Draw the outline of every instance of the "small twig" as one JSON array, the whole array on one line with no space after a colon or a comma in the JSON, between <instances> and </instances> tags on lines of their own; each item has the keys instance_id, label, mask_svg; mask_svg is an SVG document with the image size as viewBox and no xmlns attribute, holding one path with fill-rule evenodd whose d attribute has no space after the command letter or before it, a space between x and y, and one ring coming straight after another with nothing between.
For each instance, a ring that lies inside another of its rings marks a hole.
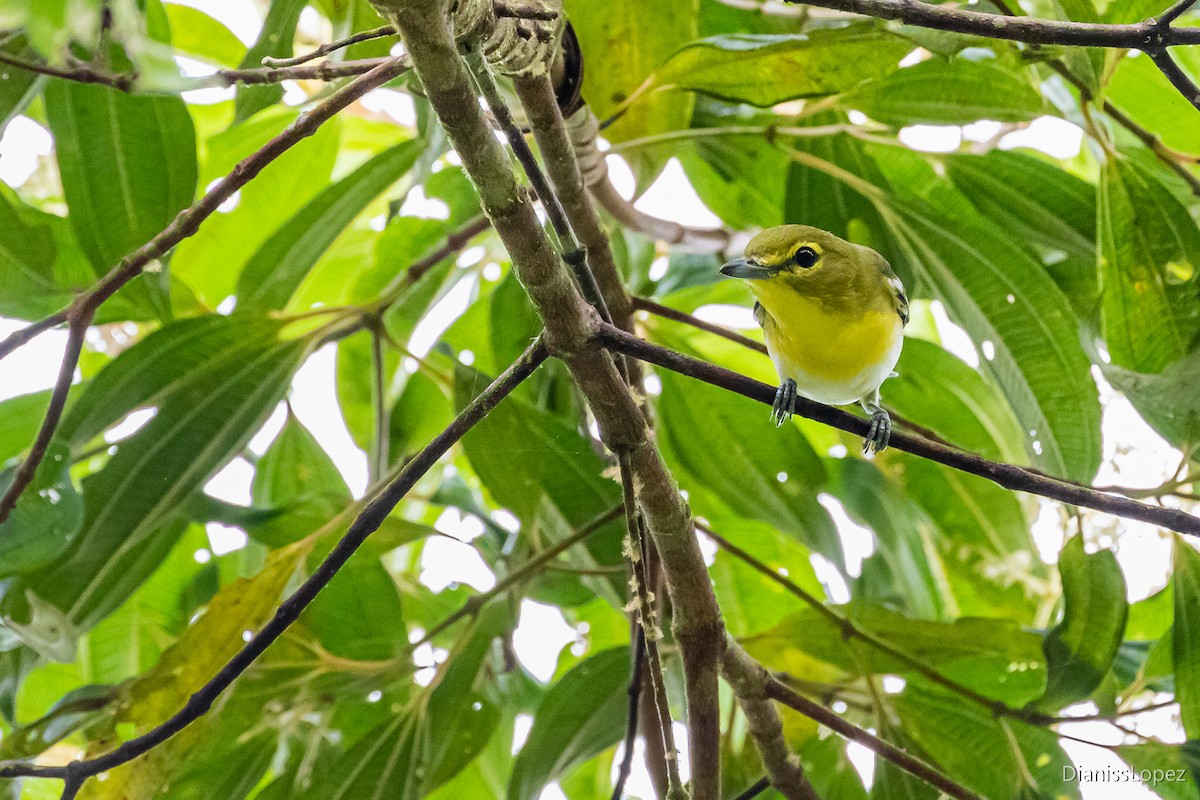
<instances>
[{"instance_id":1,"label":"small twig","mask_svg":"<svg viewBox=\"0 0 1200 800\"><path fill-rule=\"evenodd\" d=\"M372 483L388 472L389 457L391 409L387 401L387 383L386 364L384 356L384 338L378 331L384 324L377 318L373 318L371 328L371 354L372 358L371 387L372 402L374 414L374 435L370 463L369 479Z\"/></svg>"},{"instance_id":2,"label":"small twig","mask_svg":"<svg viewBox=\"0 0 1200 800\"><path fill-rule=\"evenodd\" d=\"M992 481L1005 488L1029 493L1131 519L1152 523L1183 534L1200 536L1200 519L1181 510L1165 508L1099 492L1089 487L1052 477L1024 467L995 461L912 433L896 431L890 444L894 448ZM630 356L729 390L768 405L773 404L776 388L718 366L701 361L653 344L601 323L596 337L597 343L604 347L619 350ZM796 414L859 436L866 436L869 421L835 408L801 398L797 402Z\"/></svg>"},{"instance_id":3,"label":"small twig","mask_svg":"<svg viewBox=\"0 0 1200 800\"><path fill-rule=\"evenodd\" d=\"M1165 27L1169 27L1174 21L1191 8L1195 4L1197 0L1179 0L1167 10L1156 18L1157 23Z\"/></svg>"},{"instance_id":4,"label":"small twig","mask_svg":"<svg viewBox=\"0 0 1200 800\"><path fill-rule=\"evenodd\" d=\"M25 488L34 480L39 466L51 442L65 406L93 312L81 306L72 309L67 345L46 412L37 435L28 455L16 471L0 502L0 524L7 519Z\"/></svg>"},{"instance_id":5,"label":"small twig","mask_svg":"<svg viewBox=\"0 0 1200 800\"><path fill-rule=\"evenodd\" d=\"M622 800L626 783L632 771L634 749L638 728L638 711L642 693L642 679L646 658L646 648L645 633L640 624L634 622L634 647L631 662L631 673L628 691L629 704L627 714L626 731L623 743L623 756L611 796L612 800Z\"/></svg>"},{"instance_id":6,"label":"small twig","mask_svg":"<svg viewBox=\"0 0 1200 800\"><path fill-rule=\"evenodd\" d=\"M138 77L136 73L111 73L82 63L72 67L57 67L41 62L27 60L0 50L0 62L21 70L81 83L106 85L124 92L130 92Z\"/></svg>"},{"instance_id":7,"label":"small twig","mask_svg":"<svg viewBox=\"0 0 1200 800\"><path fill-rule=\"evenodd\" d=\"M767 676L765 690L768 696L834 731L848 740L861 744L876 754L956 800L984 800L981 796L958 784L924 761L845 720L832 711L802 696L773 677Z\"/></svg>"},{"instance_id":8,"label":"small twig","mask_svg":"<svg viewBox=\"0 0 1200 800\"><path fill-rule=\"evenodd\" d=\"M733 800L751 800L757 797L771 787L769 776L765 775L745 790L737 795Z\"/></svg>"},{"instance_id":9,"label":"small twig","mask_svg":"<svg viewBox=\"0 0 1200 800\"><path fill-rule=\"evenodd\" d=\"M267 68L220 69L211 76L196 79L197 87L214 86L228 87L238 84L273 84L288 80L318 80L329 81L364 74L377 67L392 60L388 58L371 58L342 62L324 62L316 65Z\"/></svg>"},{"instance_id":10,"label":"small twig","mask_svg":"<svg viewBox=\"0 0 1200 800\"><path fill-rule=\"evenodd\" d=\"M1200 109L1200 89L1175 61L1166 47L1145 49L1145 51L1159 69L1184 98L1195 107Z\"/></svg>"},{"instance_id":11,"label":"small twig","mask_svg":"<svg viewBox=\"0 0 1200 800\"><path fill-rule=\"evenodd\" d=\"M597 310L604 321L611 323L612 318L603 295L589 266L586 250L580 245L557 193L553 190L524 136L514 121L486 62L478 49L471 49L465 57L476 86L486 101L491 112L517 160L521 165L545 211L557 238L561 256L570 267L584 296Z\"/></svg>"},{"instance_id":12,"label":"small twig","mask_svg":"<svg viewBox=\"0 0 1200 800\"><path fill-rule=\"evenodd\" d=\"M375 531L422 476L458 441L548 358L547 349L540 336L516 362L479 395L400 472L364 509L322 562L291 596L281 603L275 614L215 676L192 695L182 709L146 733L129 740L108 753L62 766L46 766L24 761L0 764L0 778L23 777L59 778L67 781L68 790L77 782L133 760L166 741L208 712L218 697L273 643L285 632L352 556L369 535Z\"/></svg>"},{"instance_id":13,"label":"small twig","mask_svg":"<svg viewBox=\"0 0 1200 800\"><path fill-rule=\"evenodd\" d=\"M627 527L626 554L631 562L631 585L634 591L633 605L639 621L646 652L647 670L665 753L665 765L668 778L667 800L686 799L678 766L678 753L663 678L662 663L658 645L661 634L654 612L654 596L649 587L646 565L646 538L637 503L632 469L628 454L621 452L618 456L623 495L623 505Z\"/></svg>"},{"instance_id":14,"label":"small twig","mask_svg":"<svg viewBox=\"0 0 1200 800\"><path fill-rule=\"evenodd\" d=\"M341 39L322 44L311 52L287 58L264 57L261 62L265 67L276 68L297 66L327 55L338 50L363 42L396 35L396 28L392 25L385 25L374 29L357 33Z\"/></svg>"},{"instance_id":15,"label":"small twig","mask_svg":"<svg viewBox=\"0 0 1200 800\"><path fill-rule=\"evenodd\" d=\"M658 303L648 298L637 296L633 296L631 301L634 308L708 332L765 355L769 354L763 343L754 340L722 326L702 320L695 316Z\"/></svg>"}]
</instances>

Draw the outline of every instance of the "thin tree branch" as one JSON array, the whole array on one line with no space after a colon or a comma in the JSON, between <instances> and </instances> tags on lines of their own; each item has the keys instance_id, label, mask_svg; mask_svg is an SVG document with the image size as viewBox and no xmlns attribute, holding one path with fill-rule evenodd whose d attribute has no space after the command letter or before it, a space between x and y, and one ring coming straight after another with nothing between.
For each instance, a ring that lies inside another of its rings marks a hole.
<instances>
[{"instance_id":1,"label":"thin tree branch","mask_svg":"<svg viewBox=\"0 0 1200 800\"><path fill-rule=\"evenodd\" d=\"M1011 717L1033 725L1045 726L1062 720L1038 712L1012 707L1001 701L986 696L946 676L927 664L859 626L850 619L838 613L801 587L757 559L749 553L702 524L697 523L697 528L721 548L786 590L833 624L844 639L856 639L910 667L929 681L974 702L997 716Z\"/></svg>"},{"instance_id":2,"label":"thin tree branch","mask_svg":"<svg viewBox=\"0 0 1200 800\"><path fill-rule=\"evenodd\" d=\"M847 739L863 745L879 756L890 762L956 800L984 800L980 795L958 784L924 761L885 741L863 729L845 720L829 709L804 697L763 671L760 677L766 695L832 730ZM732 647L741 648L734 643Z\"/></svg>"},{"instance_id":3,"label":"thin tree branch","mask_svg":"<svg viewBox=\"0 0 1200 800\"><path fill-rule=\"evenodd\" d=\"M1196 4L1196 0L1179 0L1162 14L1157 17L1158 24L1164 26L1169 26L1178 18Z\"/></svg>"},{"instance_id":4,"label":"thin tree branch","mask_svg":"<svg viewBox=\"0 0 1200 800\"><path fill-rule=\"evenodd\" d=\"M733 800L752 800L771 787L770 776L764 776L757 781L745 790L737 795Z\"/></svg>"},{"instance_id":5,"label":"thin tree branch","mask_svg":"<svg viewBox=\"0 0 1200 800\"><path fill-rule=\"evenodd\" d=\"M597 310L604 321L611 323L612 318L604 298L588 263L587 251L580 245L557 193L553 191L535 156L514 120L501 94L481 53L476 49L467 51L466 59L477 87L484 98L517 160L521 165L545 211L557 238L562 258L569 265L584 296Z\"/></svg>"},{"instance_id":6,"label":"thin tree branch","mask_svg":"<svg viewBox=\"0 0 1200 800\"><path fill-rule=\"evenodd\" d=\"M0 361L4 358L45 331L55 327L67 321L69 309L63 309L49 316L15 331L3 340L0 344Z\"/></svg>"},{"instance_id":7,"label":"thin tree branch","mask_svg":"<svg viewBox=\"0 0 1200 800\"><path fill-rule=\"evenodd\" d=\"M806 776L798 758L792 754L786 740L781 717L765 691L766 670L747 654L743 648L730 638L721 662L723 676L732 689L747 720L748 728L767 770L771 785L789 800L821 800Z\"/></svg>"},{"instance_id":8,"label":"thin tree branch","mask_svg":"<svg viewBox=\"0 0 1200 800\"><path fill-rule=\"evenodd\" d=\"M642 696L643 672L646 660L646 643L644 630L638 622L632 624L634 646L632 651L630 680L627 692L629 700L627 713L626 730L623 742L623 755L611 797L612 800L622 800L626 783L632 771L634 749L638 728L638 711ZM631 579L635 579L635 573L631 573Z\"/></svg>"},{"instance_id":9,"label":"thin tree branch","mask_svg":"<svg viewBox=\"0 0 1200 800\"><path fill-rule=\"evenodd\" d=\"M631 298L631 302L634 308L708 332L762 354L769 355L765 345L722 326L707 322L685 312L680 311L658 303L648 298L636 296Z\"/></svg>"},{"instance_id":10,"label":"thin tree branch","mask_svg":"<svg viewBox=\"0 0 1200 800\"><path fill-rule=\"evenodd\" d=\"M1018 41L1030 44L1096 47L1143 50L1148 46L1167 46L1200 44L1200 28L1170 28L1165 31L1156 31L1157 23L1153 20L1129 24L1110 24L1049 20L970 11L911 0L803 0L806 5L840 10L922 27L983 37ZM797 4L801 0L786 0ZM1162 38L1155 40L1156 33Z\"/></svg>"},{"instance_id":11,"label":"thin tree branch","mask_svg":"<svg viewBox=\"0 0 1200 800\"><path fill-rule=\"evenodd\" d=\"M91 313L73 313L65 352L44 418L29 453L15 472L12 480L0 501L0 524L7 519L25 488L33 481L52 439L63 412L91 319Z\"/></svg>"},{"instance_id":12,"label":"thin tree branch","mask_svg":"<svg viewBox=\"0 0 1200 800\"><path fill-rule=\"evenodd\" d=\"M1145 51L1159 69L1184 98L1195 107L1200 109L1200 89L1175 61L1167 48L1147 48Z\"/></svg>"},{"instance_id":13,"label":"thin tree branch","mask_svg":"<svg viewBox=\"0 0 1200 800\"><path fill-rule=\"evenodd\" d=\"M564 361L594 413L604 443L615 453L627 452L637 482L638 500L662 558L673 603L675 636L680 645L687 693L693 800L716 800L719 793L719 708L717 664L725 640L720 615L687 508L650 437L644 417L609 355L591 346L594 331L601 322L579 294L539 224L531 202L515 179L510 159L497 142L478 104L447 18L448 4L445 0L390 0L379 4L397 26L429 100L479 192L482 206L493 222L536 309L545 323L548 346Z\"/></svg>"},{"instance_id":14,"label":"thin tree branch","mask_svg":"<svg viewBox=\"0 0 1200 800\"><path fill-rule=\"evenodd\" d=\"M394 59L384 57L337 62L325 62L314 65L304 66L227 69L218 70L211 76L196 79L197 88L212 86L228 87L238 84L271 84L289 80L318 80L329 81L364 74L377 67Z\"/></svg>"},{"instance_id":15,"label":"thin tree branch","mask_svg":"<svg viewBox=\"0 0 1200 800\"><path fill-rule=\"evenodd\" d=\"M384 25L371 30L360 32L344 38L321 44L313 51L289 58L280 58L266 57L262 59L263 66L273 68L297 66L359 43L376 39L393 36L397 33L395 27L391 25Z\"/></svg>"},{"instance_id":16,"label":"thin tree branch","mask_svg":"<svg viewBox=\"0 0 1200 800\"><path fill-rule=\"evenodd\" d=\"M622 453L618 456L623 496L623 506L627 531L626 554L631 564L631 584L634 594L633 603L645 649L647 672L660 735L664 752L664 763L667 779L666 800L686 800L687 796L679 773L678 754L665 686L663 668L658 643L662 636L654 610L654 597L649 584L649 573L644 528L638 508L631 465L628 454Z\"/></svg>"},{"instance_id":17,"label":"thin tree branch","mask_svg":"<svg viewBox=\"0 0 1200 800\"><path fill-rule=\"evenodd\" d=\"M1131 519L1152 523L1183 534L1200 536L1200 519L1181 510L1155 506L1099 492L1089 487L1048 476L1027 468L994 461L918 435L897 430L890 444L894 448L988 479L1007 489L1017 490ZM617 350L633 357L729 390L768 405L773 402L776 388L718 366L694 359L634 337L614 327L600 324L596 339L601 346ZM870 421L829 406L798 398L796 414L859 436L866 436Z\"/></svg>"},{"instance_id":18,"label":"thin tree branch","mask_svg":"<svg viewBox=\"0 0 1200 800\"><path fill-rule=\"evenodd\" d=\"M376 530L419 479L456 443L545 361L550 354L540 336L522 356L479 395L440 433L400 471L395 480L382 489L356 518L342 538L302 585L279 606L275 614L213 678L190 697L184 707L158 726L103 755L61 766L44 766L28 762L10 762L0 766L0 778L25 776L64 779L68 785L130 761L164 742L208 712L218 697L275 641L285 632L345 564L368 536Z\"/></svg>"},{"instance_id":19,"label":"thin tree branch","mask_svg":"<svg viewBox=\"0 0 1200 800\"><path fill-rule=\"evenodd\" d=\"M58 67L42 62L27 60L0 50L0 62L20 70L81 83L105 85L127 93L131 90L137 78L136 73L111 73L81 62L70 67Z\"/></svg>"},{"instance_id":20,"label":"thin tree branch","mask_svg":"<svg viewBox=\"0 0 1200 800\"><path fill-rule=\"evenodd\" d=\"M407 69L407 64L400 59L392 59L353 81L320 103L257 151L239 163L198 202L182 212L161 232L141 247L124 258L89 290L77 296L70 306L11 335L0 348L0 355L5 355L51 325L51 320L64 320L70 322L70 335L51 402L29 456L22 465L0 504L0 521L6 518L24 489L32 479L57 426L75 368L78 363L86 330L100 305L141 272L183 240L196 232L201 224L226 200L292 146L315 132L322 124L348 105Z\"/></svg>"}]
</instances>

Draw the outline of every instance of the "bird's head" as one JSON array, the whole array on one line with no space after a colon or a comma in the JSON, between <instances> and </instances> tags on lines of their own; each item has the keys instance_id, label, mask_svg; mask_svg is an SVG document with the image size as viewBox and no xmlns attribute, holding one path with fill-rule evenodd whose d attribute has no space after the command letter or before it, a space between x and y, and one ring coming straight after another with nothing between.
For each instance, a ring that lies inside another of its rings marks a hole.
<instances>
[{"instance_id":1,"label":"bird's head","mask_svg":"<svg viewBox=\"0 0 1200 800\"><path fill-rule=\"evenodd\" d=\"M804 225L789 224L769 228L755 235L745 248L744 257L727 262L719 271L726 276L754 281L779 282L795 286L814 279L819 275L829 278L829 272L841 272L861 259L860 247L818 228Z\"/></svg>"}]
</instances>

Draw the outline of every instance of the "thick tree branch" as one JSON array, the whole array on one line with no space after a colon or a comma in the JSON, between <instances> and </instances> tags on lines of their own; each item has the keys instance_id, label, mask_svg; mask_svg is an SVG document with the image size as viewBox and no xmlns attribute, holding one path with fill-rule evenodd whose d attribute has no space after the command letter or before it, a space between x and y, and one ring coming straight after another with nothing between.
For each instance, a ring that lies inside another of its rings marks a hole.
<instances>
[{"instance_id":1,"label":"thick tree branch","mask_svg":"<svg viewBox=\"0 0 1200 800\"><path fill-rule=\"evenodd\" d=\"M906 432L896 431L890 443L891 447L988 479L1005 488L1029 493L1125 518L1152 523L1183 534L1200 536L1200 519L1181 510L1151 505L1097 491L1089 487L1048 476L1027 468L993 461L948 445ZM773 403L776 388L718 366L694 359L634 337L611 326L600 325L596 343L630 356L729 390L768 405ZM835 408L801 398L797 402L797 414L858 436L866 436L870 421Z\"/></svg>"},{"instance_id":2,"label":"thick tree branch","mask_svg":"<svg viewBox=\"0 0 1200 800\"><path fill-rule=\"evenodd\" d=\"M272 162L298 142L311 135L325 122L348 105L407 69L406 61L393 58L346 85L311 110L253 154L240 162L199 201L179 214L165 229L144 245L126 257L89 290L80 295L65 309L10 335L0 347L0 358L51 325L50 320L61 320L70 322L71 333L47 414L32 449L0 503L0 522L5 518L24 489L32 479L57 426L80 354L84 335L98 308L122 287L183 240L196 232L202 222L217 210L219 206Z\"/></svg>"},{"instance_id":3,"label":"thick tree branch","mask_svg":"<svg viewBox=\"0 0 1200 800\"><path fill-rule=\"evenodd\" d=\"M749 731L755 742L767 770L771 785L789 800L821 800L804 773L798 758L791 753L784 735L783 724L778 712L765 690L766 671L730 637L721 663L723 676L732 689L747 720Z\"/></svg>"},{"instance_id":4,"label":"thick tree branch","mask_svg":"<svg viewBox=\"0 0 1200 800\"><path fill-rule=\"evenodd\" d=\"M725 640L720 615L687 509L649 434L636 402L608 354L589 346L594 332L602 322L580 296L542 230L530 201L513 176L511 162L495 139L472 90L470 78L456 50L444 0L390 0L382 7L396 24L431 103L479 191L482 204L504 242L520 278L545 324L548 345L563 359L595 415L604 442L614 453L628 452L638 489L638 500L662 559L673 603L675 636L680 643L688 698L693 800L715 800L719 790L719 710L717 688L717 661Z\"/></svg>"},{"instance_id":5,"label":"thick tree branch","mask_svg":"<svg viewBox=\"0 0 1200 800\"><path fill-rule=\"evenodd\" d=\"M90 777L130 761L161 744L206 714L220 695L273 643L288 629L368 537L376 530L421 477L468 431L529 376L548 358L548 350L540 336L516 362L470 403L456 418L400 471L396 478L377 495L356 518L342 538L302 585L279 606L275 614L211 680L193 694L183 708L158 726L103 755L61 766L45 766L27 762L11 762L0 766L0 779L22 776L63 779L69 788Z\"/></svg>"},{"instance_id":6,"label":"thick tree branch","mask_svg":"<svg viewBox=\"0 0 1200 800\"><path fill-rule=\"evenodd\" d=\"M890 762L956 800L984 800L981 796L955 782L924 761L845 720L829 709L799 694L767 673L750 658L745 656L752 666L750 672L756 672L764 694L832 730L847 739L863 745L879 756ZM737 652L741 647L734 642L731 646Z\"/></svg>"},{"instance_id":7,"label":"thick tree branch","mask_svg":"<svg viewBox=\"0 0 1200 800\"><path fill-rule=\"evenodd\" d=\"M1099 47L1142 50L1155 46L1163 47L1200 44L1200 28L1170 28L1162 31L1154 19L1130 24L1104 24L1016 17L966 10L911 0L805 0L805 5L834 9L929 28L983 37L1018 41L1030 44Z\"/></svg>"}]
</instances>

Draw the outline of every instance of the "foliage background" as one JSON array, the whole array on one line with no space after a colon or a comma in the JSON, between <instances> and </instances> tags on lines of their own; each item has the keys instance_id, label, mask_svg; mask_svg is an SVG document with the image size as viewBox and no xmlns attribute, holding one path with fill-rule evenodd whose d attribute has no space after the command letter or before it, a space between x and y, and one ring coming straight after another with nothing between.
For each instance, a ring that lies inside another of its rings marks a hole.
<instances>
[{"instance_id":1,"label":"foliage background","mask_svg":"<svg viewBox=\"0 0 1200 800\"><path fill-rule=\"evenodd\" d=\"M345 427L375 477L412 455L537 334L537 321L494 236L485 232L409 286L395 278L479 214L473 192L409 78L345 112L269 167L163 262L102 307L50 457L17 512L1 526L0 755L54 758L107 749L163 719L215 672L340 533L366 476L346 476L287 403L308 391L296 376L337 349L331 379ZM1122 480L1129 435L1100 427L1107 403L1128 403L1184 466L1156 465L1173 483L1146 493L1190 508L1190 458L1197 436L1197 195L1159 155L1189 169L1200 151L1200 118L1142 55L1026 47L777 6L772 14L710 0L669 0L649 25L638 2L566 3L587 59L586 99L600 118L625 110L604 135L629 166L634 191L693 192L721 224L740 232L801 219L876 247L891 260L916 302L899 376L884 387L889 407L970 451L1079 481ZM1186 739L1200 736L1199 647L1187 623L1200 609L1200 556L1175 541L1173 578L1137 562L1167 535L1031 501L976 478L894 452L864 463L850 438L804 420L774 432L759 405L675 375L657 374L648 385L660 445L702 523L881 638L985 696L1042 712L1114 715L1151 702L1166 706L1130 734L1105 723L1060 727L1106 747L1064 750L1053 730L993 716L821 621L794 595L714 546L711 571L726 622L751 653L858 722L917 752L984 796L1083 796L1061 767L1082 758L1141 767L1195 765ZM451 536L470 541L478 590L612 509L620 498L564 369L552 363L496 410L427 478L288 634L205 720L158 752L85 788L84 797L262 798L403 796L536 798L552 782L568 797L605 796L624 723L629 639L620 524L610 523L476 617L410 649L473 594L464 583L434 580ZM197 7L115 2L115 25L98 59L140 75L132 93L6 71L0 110L11 130L43 126L55 151L0 196L0 314L30 321L62 307L327 90L319 81L195 91L196 72L250 65L381 23L363 0L275 0L251 46ZM738 323L746 290L717 276L720 255L687 253L611 226L629 290L680 311ZM931 791L846 746L793 715L786 731L824 797L934 797ZM0 4L7 54L55 61L94 42L95 7L64 2ZM769 361L743 347L657 316L639 316L643 336L773 383ZM576 638L542 680L523 663L518 614L556 608ZM49 393L7 398L0 407L0 458L17 460L32 439ZM1036 17L1123 22L1154 15L1163 3L1030 2ZM730 698L726 710L724 778L732 795L763 771ZM1082 135L1082 148L1066 158L1014 144L1021 129L1050 117ZM1104 99L1161 138L1158 155L1103 110ZM931 126L966 126L946 152L930 153ZM56 797L58 788L33 780L5 787L12 797ZM378 312L383 372L376 374L365 311ZM392 40L356 44L344 58L382 56ZM1158 787L1163 798L1198 796L1191 781ZM678 665L667 642L668 690L679 701ZM2 366L6 384L26 381L13 361ZM1200 73L1194 52L1178 50L1184 69ZM371 394L378 380L386 397L382 418ZM240 504L219 489L238 484Z\"/></svg>"}]
</instances>

